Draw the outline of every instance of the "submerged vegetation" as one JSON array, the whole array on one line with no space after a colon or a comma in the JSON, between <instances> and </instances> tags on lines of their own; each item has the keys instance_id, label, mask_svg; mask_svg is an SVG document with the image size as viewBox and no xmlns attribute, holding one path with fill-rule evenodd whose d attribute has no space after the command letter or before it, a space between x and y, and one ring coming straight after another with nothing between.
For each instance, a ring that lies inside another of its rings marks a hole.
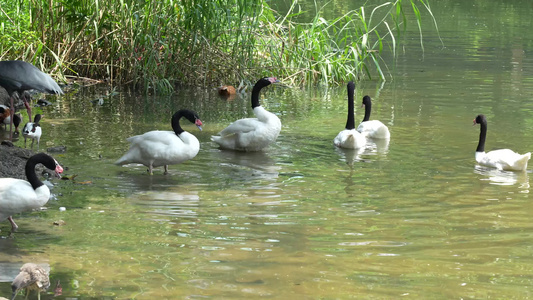
<instances>
[{"instance_id":1,"label":"submerged vegetation","mask_svg":"<svg viewBox=\"0 0 533 300\"><path fill-rule=\"evenodd\" d=\"M292 84L336 83L363 78L386 78L387 69L380 56L385 50L395 54L397 41L409 18L414 18L420 30L420 6L432 16L427 0L398 0L375 5L369 3L330 21L323 17L323 7L314 4L315 12L311 21L299 21L303 11L298 1L294 0L288 12L281 14L273 10L264 0L217 0L213 1L181 0L140 1L126 0L23 1L0 0L0 30L3 37L0 41L0 59L20 59L28 61L56 75L105 79L117 84L132 84L146 91L170 92L176 84L214 86L223 82L234 83L252 81L260 76L273 74Z\"/></svg>"}]
</instances>

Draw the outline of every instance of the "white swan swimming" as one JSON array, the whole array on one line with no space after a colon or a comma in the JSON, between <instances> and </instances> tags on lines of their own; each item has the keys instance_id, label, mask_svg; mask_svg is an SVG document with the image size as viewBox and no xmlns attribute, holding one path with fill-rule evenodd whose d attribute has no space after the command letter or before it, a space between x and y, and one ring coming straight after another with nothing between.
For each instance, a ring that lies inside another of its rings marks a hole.
<instances>
[{"instance_id":1,"label":"white swan swimming","mask_svg":"<svg viewBox=\"0 0 533 300\"><path fill-rule=\"evenodd\" d=\"M261 107L259 103L259 96L261 89L273 83L279 82L275 77L266 77L257 81L252 90L251 103L256 118L246 118L237 120L224 129L216 136L212 136L211 140L218 144L222 149L226 149L242 151L259 151L271 144L276 140L281 130L281 120L274 114Z\"/></svg>"},{"instance_id":2,"label":"white swan swimming","mask_svg":"<svg viewBox=\"0 0 533 300\"><path fill-rule=\"evenodd\" d=\"M482 113L474 118L473 125L479 124L481 125L478 145L476 149L475 158L478 164L485 166L496 168L500 170L518 171L522 171L526 170L531 154L530 152L522 155L515 152L509 149L504 149L494 150L486 153L484 150L487 130L487 122L486 118Z\"/></svg>"},{"instance_id":3,"label":"white swan swimming","mask_svg":"<svg viewBox=\"0 0 533 300\"><path fill-rule=\"evenodd\" d=\"M366 137L377 139L390 139L390 133L388 127L378 120L369 120L371 112L371 108L372 104L371 98L367 95L363 97L362 103L365 108L365 113L363 121L360 124L356 130Z\"/></svg>"},{"instance_id":4,"label":"white swan swimming","mask_svg":"<svg viewBox=\"0 0 533 300\"><path fill-rule=\"evenodd\" d=\"M366 143L366 139L362 134L355 130L354 107L354 96L355 84L351 81L347 84L348 98L348 112L346 126L344 130L340 131L338 135L334 138L334 145L341 148L352 149L358 149L364 147Z\"/></svg>"}]
</instances>

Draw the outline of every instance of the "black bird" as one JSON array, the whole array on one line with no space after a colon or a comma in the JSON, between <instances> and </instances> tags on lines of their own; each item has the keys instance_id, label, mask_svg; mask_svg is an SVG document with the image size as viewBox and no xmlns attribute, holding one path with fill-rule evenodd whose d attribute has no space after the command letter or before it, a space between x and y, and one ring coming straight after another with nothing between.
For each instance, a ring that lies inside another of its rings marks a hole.
<instances>
[{"instance_id":1,"label":"black bird","mask_svg":"<svg viewBox=\"0 0 533 300\"><path fill-rule=\"evenodd\" d=\"M14 102L13 97L15 91L21 97L28 112L29 120L31 122L31 107L27 102L28 94L23 92L25 91L34 89L51 94L63 94L63 92L57 83L47 74L39 70L38 68L31 64L20 60L15 60L13 61L0 61L0 86L4 87L10 97L11 111L12 115L14 111ZM10 132L12 132L12 120L10 126Z\"/></svg>"}]
</instances>

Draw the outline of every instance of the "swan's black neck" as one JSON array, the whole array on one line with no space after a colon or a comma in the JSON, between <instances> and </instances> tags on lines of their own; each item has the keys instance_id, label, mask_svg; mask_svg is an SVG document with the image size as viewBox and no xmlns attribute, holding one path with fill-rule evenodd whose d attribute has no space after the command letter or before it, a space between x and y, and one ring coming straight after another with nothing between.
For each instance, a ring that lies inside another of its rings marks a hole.
<instances>
[{"instance_id":1,"label":"swan's black neck","mask_svg":"<svg viewBox=\"0 0 533 300\"><path fill-rule=\"evenodd\" d=\"M34 118L34 123L38 125L39 125L39 123L41 119L41 114L36 114Z\"/></svg>"},{"instance_id":2,"label":"swan's black neck","mask_svg":"<svg viewBox=\"0 0 533 300\"><path fill-rule=\"evenodd\" d=\"M486 150L484 150L486 138L487 128L487 122L484 116L480 118L479 115L476 119L476 123L479 123L481 127L480 130L479 140L478 145L476 149L476 152L483 152Z\"/></svg>"},{"instance_id":3,"label":"swan's black neck","mask_svg":"<svg viewBox=\"0 0 533 300\"><path fill-rule=\"evenodd\" d=\"M56 166L55 164L55 160L46 154L42 153L39 153L31 157L30 157L26 163L25 169L25 173L28 181L32 186L34 190L42 186L43 184L39 179L35 171L35 166L40 163L41 163L46 167L50 169L54 170Z\"/></svg>"},{"instance_id":4,"label":"swan's black neck","mask_svg":"<svg viewBox=\"0 0 533 300\"><path fill-rule=\"evenodd\" d=\"M363 104L365 108L365 113L364 118L362 122L369 121L371 112L371 107L372 105L371 100L369 96L364 96L363 100Z\"/></svg>"},{"instance_id":5,"label":"swan's black neck","mask_svg":"<svg viewBox=\"0 0 533 300\"><path fill-rule=\"evenodd\" d=\"M345 128L349 130L355 129L354 108L354 94L355 86L353 82L349 82L347 86L348 94L348 112L346 126Z\"/></svg>"},{"instance_id":6,"label":"swan's black neck","mask_svg":"<svg viewBox=\"0 0 533 300\"><path fill-rule=\"evenodd\" d=\"M178 136L185 131L180 127L180 119L183 117L187 118L191 123L195 123L195 121L199 118L195 112L191 110L186 109L182 109L182 110L177 111L173 116L171 120L171 124L174 131Z\"/></svg>"},{"instance_id":7,"label":"swan's black neck","mask_svg":"<svg viewBox=\"0 0 533 300\"><path fill-rule=\"evenodd\" d=\"M273 79L271 78L262 78L257 81L252 90L251 100L252 110L256 107L260 106L259 100L259 96L261 89L271 84L273 82L269 79Z\"/></svg>"},{"instance_id":8,"label":"swan's black neck","mask_svg":"<svg viewBox=\"0 0 533 300\"><path fill-rule=\"evenodd\" d=\"M252 92L251 101L252 109L256 107L260 106L259 100L259 96L260 92L263 87L263 86L257 84L255 85L254 86Z\"/></svg>"}]
</instances>

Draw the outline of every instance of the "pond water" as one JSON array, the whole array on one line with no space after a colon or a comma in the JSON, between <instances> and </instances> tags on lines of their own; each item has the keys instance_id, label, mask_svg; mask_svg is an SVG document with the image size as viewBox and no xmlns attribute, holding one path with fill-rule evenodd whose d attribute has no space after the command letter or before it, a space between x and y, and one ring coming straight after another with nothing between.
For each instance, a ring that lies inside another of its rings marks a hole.
<instances>
[{"instance_id":1,"label":"pond water","mask_svg":"<svg viewBox=\"0 0 533 300\"><path fill-rule=\"evenodd\" d=\"M44 108L42 149L65 144L68 152L54 155L74 180L55 180L47 210L15 216L20 230L8 239L9 222L1 222L0 295L7 297L11 294L10 283L23 262L37 262L50 268L52 286L43 299L52 299L55 282L60 279L64 292L58 299L240 299L269 298L277 299L416 298L523 298L532 297L533 239L531 232L530 168L527 172L504 172L476 166L474 156L480 129L471 122L478 113L486 114L489 122L487 149L510 148L521 153L533 150L533 102L533 52L531 35L533 7L529 1L447 1L431 1L442 41L426 19L422 52L414 23L403 39L395 64L388 60L394 80L357 82L356 101L368 93L374 100L372 119L378 119L388 125L392 135L389 145L375 144L361 152L338 150L331 142L346 123L346 87L302 89L268 87L262 94L262 105L279 116L284 126L277 143L261 153L241 153L219 150L209 139L233 120L251 115L248 95L228 101L219 98L213 90L181 90L169 97L138 96L123 89L100 105L90 102L106 94L106 87L84 88L53 100L55 104ZM197 136L202 146L196 159L170 167L170 175L163 175L160 167L150 177L143 166L120 167L111 164L129 148L125 137L156 129L169 130L172 112L185 107L198 111L205 125L202 132L184 121L183 128ZM356 104L356 121L361 121L364 111ZM66 222L63 226L52 225L59 220Z\"/></svg>"}]
</instances>

